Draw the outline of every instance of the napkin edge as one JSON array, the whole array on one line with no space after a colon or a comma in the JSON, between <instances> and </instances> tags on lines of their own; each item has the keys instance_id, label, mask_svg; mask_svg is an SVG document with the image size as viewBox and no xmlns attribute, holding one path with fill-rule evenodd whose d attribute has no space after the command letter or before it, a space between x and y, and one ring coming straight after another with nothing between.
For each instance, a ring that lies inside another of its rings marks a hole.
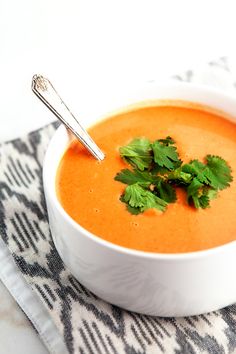
<instances>
[{"instance_id":1,"label":"napkin edge","mask_svg":"<svg viewBox=\"0 0 236 354\"><path fill-rule=\"evenodd\" d=\"M46 309L32 291L30 286L23 277L16 265L13 258L3 241L0 238L0 279L23 311L31 322L51 354L66 354L68 351L53 321L48 314Z\"/></svg>"}]
</instances>

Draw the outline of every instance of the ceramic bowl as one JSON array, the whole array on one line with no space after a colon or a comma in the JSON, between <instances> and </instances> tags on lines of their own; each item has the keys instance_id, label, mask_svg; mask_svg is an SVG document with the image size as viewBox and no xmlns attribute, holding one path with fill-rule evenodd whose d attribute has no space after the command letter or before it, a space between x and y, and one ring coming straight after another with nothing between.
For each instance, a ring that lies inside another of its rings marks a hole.
<instances>
[{"instance_id":1,"label":"ceramic bowl","mask_svg":"<svg viewBox=\"0 0 236 354\"><path fill-rule=\"evenodd\" d=\"M56 196L55 179L58 165L70 141L70 137L64 127L60 126L51 141L46 154L43 169L43 180L52 237L60 256L65 264L78 281L95 294L106 301L128 310L149 315L166 316L184 316L200 314L221 308L236 302L236 282L234 281L236 272L236 241L232 242L222 246L192 253L168 254L151 253L133 250L118 246L104 240L89 232L74 221L61 206ZM108 102L107 107L116 109L142 101L157 99L183 100L203 104L223 112L236 122L236 99L217 90L190 84L177 83L164 86L150 84L134 89L131 93L123 95L120 104ZM105 109L91 119L90 124L97 121L109 111Z\"/></svg>"}]
</instances>

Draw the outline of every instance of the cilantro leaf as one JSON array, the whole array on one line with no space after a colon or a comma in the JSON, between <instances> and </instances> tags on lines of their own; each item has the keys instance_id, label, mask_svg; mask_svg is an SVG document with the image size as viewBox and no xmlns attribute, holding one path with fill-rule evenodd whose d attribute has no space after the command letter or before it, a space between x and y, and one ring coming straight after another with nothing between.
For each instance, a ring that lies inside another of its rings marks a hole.
<instances>
[{"instance_id":1,"label":"cilantro leaf","mask_svg":"<svg viewBox=\"0 0 236 354\"><path fill-rule=\"evenodd\" d=\"M123 196L123 200L130 206L133 208L139 208L140 212L144 212L146 210L151 208L155 208L161 211L163 211L166 209L167 203L158 197L150 191L145 189L142 187L137 183L131 185L128 185L126 188Z\"/></svg>"},{"instance_id":2,"label":"cilantro leaf","mask_svg":"<svg viewBox=\"0 0 236 354\"><path fill-rule=\"evenodd\" d=\"M201 195L197 198L195 199L194 197L194 204L196 208L200 208L205 209L209 207L209 203L210 201L208 196L204 194Z\"/></svg>"},{"instance_id":3,"label":"cilantro leaf","mask_svg":"<svg viewBox=\"0 0 236 354\"><path fill-rule=\"evenodd\" d=\"M209 183L206 175L206 165L201 162L197 160L193 160L189 163L182 166L182 171L186 173L188 173L196 177L201 183L205 183L207 184Z\"/></svg>"},{"instance_id":4,"label":"cilantro leaf","mask_svg":"<svg viewBox=\"0 0 236 354\"><path fill-rule=\"evenodd\" d=\"M218 156L208 155L206 157L207 165L206 176L209 182L210 186L217 190L219 189L220 190L224 189L229 186L231 181L232 181L231 169L224 159Z\"/></svg>"},{"instance_id":5,"label":"cilantro leaf","mask_svg":"<svg viewBox=\"0 0 236 354\"><path fill-rule=\"evenodd\" d=\"M128 169L124 169L115 176L115 180L118 181L122 182L122 183L130 185L135 183L139 183L139 185L146 187L150 186L152 183L156 183L159 182L160 178L160 177L152 175L148 172L146 171L134 170L132 171Z\"/></svg>"},{"instance_id":6,"label":"cilantro leaf","mask_svg":"<svg viewBox=\"0 0 236 354\"><path fill-rule=\"evenodd\" d=\"M162 175L162 176L167 174L171 171L165 167L162 167L156 164L153 164L153 166L151 170L150 171L151 174L154 175Z\"/></svg>"},{"instance_id":7,"label":"cilantro leaf","mask_svg":"<svg viewBox=\"0 0 236 354\"><path fill-rule=\"evenodd\" d=\"M205 186L205 192L206 190L205 194L208 196L209 200L215 199L216 198L218 194L216 190L212 188L206 188Z\"/></svg>"},{"instance_id":8,"label":"cilantro leaf","mask_svg":"<svg viewBox=\"0 0 236 354\"><path fill-rule=\"evenodd\" d=\"M169 170L176 168L176 164L180 165L181 164L181 160L179 158L176 147L174 146L172 140L171 143L169 141L167 137L166 139L156 140L152 145L153 152L154 156L154 162L160 166L160 167L164 167L168 169Z\"/></svg>"},{"instance_id":9,"label":"cilantro leaf","mask_svg":"<svg viewBox=\"0 0 236 354\"><path fill-rule=\"evenodd\" d=\"M189 173L195 176L202 183L209 185L215 189L223 189L229 186L229 185L232 180L231 170L225 160L218 156L208 155L206 157L207 164L203 164L203 163L197 160L193 160L188 164L182 165L182 171Z\"/></svg>"},{"instance_id":10,"label":"cilantro leaf","mask_svg":"<svg viewBox=\"0 0 236 354\"><path fill-rule=\"evenodd\" d=\"M191 206L192 203L195 207L196 208L206 208L209 204L209 198L205 195L202 192L202 187L205 185L199 181L197 177L195 177L187 188L187 194L188 202Z\"/></svg>"},{"instance_id":11,"label":"cilantro leaf","mask_svg":"<svg viewBox=\"0 0 236 354\"><path fill-rule=\"evenodd\" d=\"M204 184L199 181L198 178L195 177L192 181L190 185L187 187L187 191L188 197L190 197L198 194L200 188L202 188Z\"/></svg>"},{"instance_id":12,"label":"cilantro leaf","mask_svg":"<svg viewBox=\"0 0 236 354\"><path fill-rule=\"evenodd\" d=\"M170 172L167 177L168 181L169 181L177 185L186 185L190 184L193 178L192 174L183 171L183 168L178 168L173 171Z\"/></svg>"},{"instance_id":13,"label":"cilantro leaf","mask_svg":"<svg viewBox=\"0 0 236 354\"><path fill-rule=\"evenodd\" d=\"M176 196L176 192L173 186L171 185L166 181L160 179L158 183L155 183L155 187L154 191L157 196L168 203L173 203L175 202L177 198Z\"/></svg>"},{"instance_id":14,"label":"cilantro leaf","mask_svg":"<svg viewBox=\"0 0 236 354\"><path fill-rule=\"evenodd\" d=\"M151 152L151 144L149 140L144 138L138 138L133 140L127 145L122 147L121 146L119 150L121 157L125 159L125 161L142 171L149 168L149 167L152 162L153 158Z\"/></svg>"},{"instance_id":15,"label":"cilantro leaf","mask_svg":"<svg viewBox=\"0 0 236 354\"><path fill-rule=\"evenodd\" d=\"M127 205L127 209L130 213L134 215L138 215L138 214L142 213L141 209L136 207L131 207L128 203Z\"/></svg>"},{"instance_id":16,"label":"cilantro leaf","mask_svg":"<svg viewBox=\"0 0 236 354\"><path fill-rule=\"evenodd\" d=\"M210 201L211 200L217 197L217 191L211 187L207 186L202 183L195 177L192 182L187 188L188 203L191 205L192 204L197 208L201 208L205 209L205 208L209 207Z\"/></svg>"},{"instance_id":17,"label":"cilantro leaf","mask_svg":"<svg viewBox=\"0 0 236 354\"><path fill-rule=\"evenodd\" d=\"M133 207L126 203L125 199L124 201L124 196L123 194L120 198L120 201L126 204L127 209L130 213L134 215L138 215L138 214L142 213L140 209L141 208L135 207Z\"/></svg>"},{"instance_id":18,"label":"cilantro leaf","mask_svg":"<svg viewBox=\"0 0 236 354\"><path fill-rule=\"evenodd\" d=\"M123 169L122 171L115 176L115 180L119 181L125 184L131 185L137 183L141 186L145 188L147 188L152 187L152 191L154 191L156 195L165 201L169 203L175 202L176 198L176 193L173 187L169 184L162 178L145 171L134 170L132 171L128 169Z\"/></svg>"}]
</instances>

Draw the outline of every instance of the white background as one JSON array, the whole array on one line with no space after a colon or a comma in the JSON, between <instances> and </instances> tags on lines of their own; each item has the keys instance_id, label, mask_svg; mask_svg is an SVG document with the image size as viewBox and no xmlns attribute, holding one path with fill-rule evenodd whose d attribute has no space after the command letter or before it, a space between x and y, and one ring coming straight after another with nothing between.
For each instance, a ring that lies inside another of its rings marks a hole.
<instances>
[{"instance_id":1,"label":"white background","mask_svg":"<svg viewBox=\"0 0 236 354\"><path fill-rule=\"evenodd\" d=\"M199 68L206 62L222 56L229 56L233 61L236 56L236 38L235 1L222 0L172 0L63 0L0 0L0 141L14 137L41 126L54 118L33 95L30 88L32 75L37 72L47 75L55 85L63 98L77 115L82 113L84 104L90 104L107 95L116 94L128 83L153 79L160 80L190 68ZM44 349L40 348L36 340L30 344L20 340L18 331L18 353L45 353ZM14 336L15 328L6 327L7 317L0 318L1 333L11 332L10 342ZM4 344L0 346L0 353L12 353L6 334L4 334ZM9 297L6 292L2 291L3 296Z\"/></svg>"},{"instance_id":2,"label":"white background","mask_svg":"<svg viewBox=\"0 0 236 354\"><path fill-rule=\"evenodd\" d=\"M0 0L0 140L21 134L25 131L43 125L52 116L33 95L30 90L31 78L34 73L41 73L48 76L71 108L78 115L84 102L98 100L100 95L106 95L117 86L124 85L128 82L163 78L186 69L202 65L207 61L226 55L232 58L236 52L236 40L235 1L207 0L161 0L53 0Z\"/></svg>"}]
</instances>

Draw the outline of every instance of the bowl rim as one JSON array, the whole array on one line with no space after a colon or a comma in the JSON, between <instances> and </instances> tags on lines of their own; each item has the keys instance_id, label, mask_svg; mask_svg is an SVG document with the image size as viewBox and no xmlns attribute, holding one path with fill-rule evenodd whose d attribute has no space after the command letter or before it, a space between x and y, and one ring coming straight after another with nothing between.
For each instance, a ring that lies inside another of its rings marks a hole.
<instances>
[{"instance_id":1,"label":"bowl rim","mask_svg":"<svg viewBox=\"0 0 236 354\"><path fill-rule=\"evenodd\" d=\"M197 251L176 253L168 253L148 252L125 247L108 241L89 231L74 220L65 210L62 206L56 194L56 188L49 188L48 187L48 183L47 170L51 164L48 163L50 154L53 149L54 143L61 134L67 134L67 129L61 124L57 129L50 141L45 154L43 164L43 182L44 190L46 189L54 206L64 219L68 223L76 230L85 237L87 237L92 241L103 247L122 254L140 258L164 261L166 260L171 261L179 261L203 258L216 255L219 253L224 252L230 249L234 246L236 247L236 240L231 241L219 246ZM154 85L159 88L166 87L171 89L173 87L184 87L199 90L202 92L219 95L224 99L230 99L236 104L236 95L228 93L216 88L203 85L196 84L189 82L168 82L168 84ZM99 118L95 123L89 125L89 127L99 122ZM54 187L55 187L55 177L54 179ZM153 85L152 81L149 85ZM59 156L63 157L63 153ZM137 101L138 104L141 101ZM66 148L65 146L64 153ZM69 143L69 136L68 141Z\"/></svg>"}]
</instances>

